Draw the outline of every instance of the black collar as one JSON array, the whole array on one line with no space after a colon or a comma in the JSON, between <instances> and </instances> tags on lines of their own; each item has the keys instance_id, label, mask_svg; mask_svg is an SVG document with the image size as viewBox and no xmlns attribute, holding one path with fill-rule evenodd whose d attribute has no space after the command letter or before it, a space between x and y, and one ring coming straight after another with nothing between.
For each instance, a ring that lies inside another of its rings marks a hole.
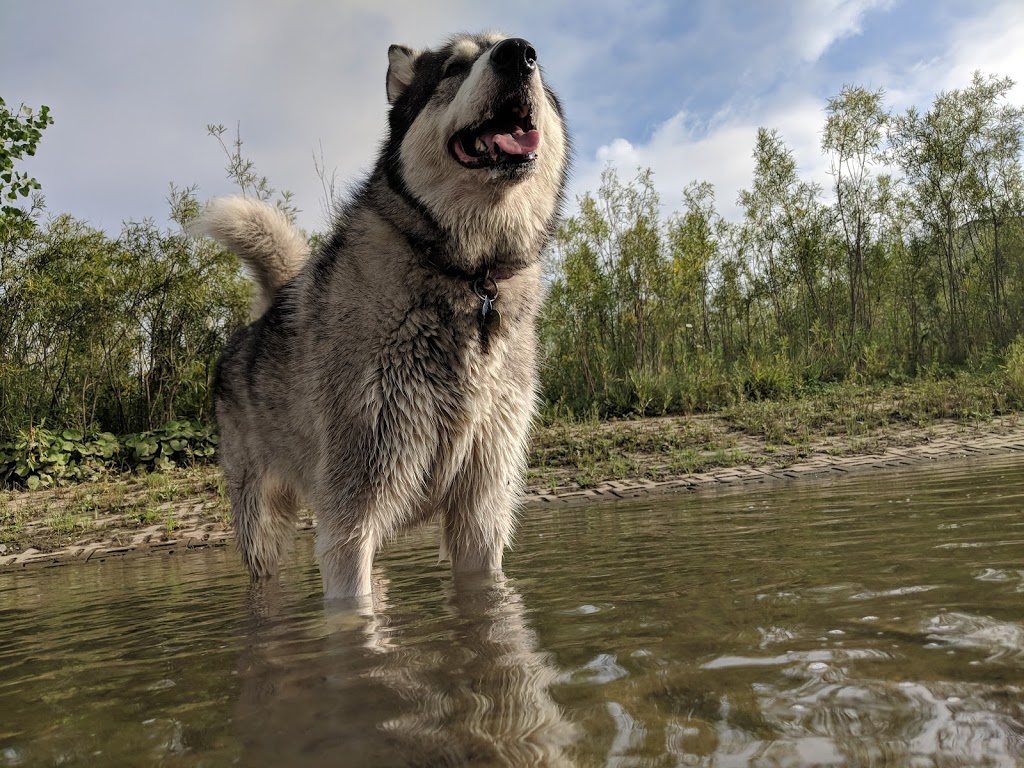
<instances>
[{"instance_id":1,"label":"black collar","mask_svg":"<svg viewBox=\"0 0 1024 768\"><path fill-rule=\"evenodd\" d=\"M499 292L498 283L514 276L516 271L504 271L485 266L472 273L446 263L436 257L444 251L435 244L407 233L406 237L414 252L422 257L425 264L439 274L459 282L464 282L480 302L479 319L479 338L482 351L486 354L489 350L492 335L497 332L501 324L501 315L496 306Z\"/></svg>"},{"instance_id":2,"label":"black collar","mask_svg":"<svg viewBox=\"0 0 1024 768\"><path fill-rule=\"evenodd\" d=\"M490 281L494 282L506 280L516 275L516 270L499 270L493 267L484 266L473 272L468 271L452 265L443 258L444 248L436 243L416 236L407 232L405 236L413 251L422 258L424 263L437 273L454 280L464 281L476 290L476 286L481 282Z\"/></svg>"}]
</instances>

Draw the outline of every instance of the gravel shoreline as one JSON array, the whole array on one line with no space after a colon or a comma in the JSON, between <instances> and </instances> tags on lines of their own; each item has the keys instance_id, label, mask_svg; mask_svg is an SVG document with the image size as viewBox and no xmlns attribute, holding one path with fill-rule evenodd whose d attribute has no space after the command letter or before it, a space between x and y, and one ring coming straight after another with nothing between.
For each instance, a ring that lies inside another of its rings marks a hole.
<instances>
[{"instance_id":1,"label":"gravel shoreline","mask_svg":"<svg viewBox=\"0 0 1024 768\"><path fill-rule=\"evenodd\" d=\"M784 467L775 466L767 462L750 464L717 469L655 481L642 479L605 481L588 488L569 485L552 488L529 487L526 496L526 510L585 504L689 492L711 492L722 489L740 489L751 484L778 483L839 477L862 472L880 471L944 461L1019 453L1024 457L1024 425L998 425L998 429L983 426L965 427L961 422L940 422L927 428L927 435L920 444L907 447L890 447L873 454L835 455L818 451ZM133 529L126 541L103 537L104 518L96 519L96 526L80 542L46 551L35 548L0 545L0 573L27 568L103 562L108 559L149 554L171 554L226 545L235 537L226 520L209 520L210 515L203 512L212 505L201 496L163 505L174 519L173 529L163 522ZM300 531L311 531L316 525L307 516L296 528Z\"/></svg>"}]
</instances>

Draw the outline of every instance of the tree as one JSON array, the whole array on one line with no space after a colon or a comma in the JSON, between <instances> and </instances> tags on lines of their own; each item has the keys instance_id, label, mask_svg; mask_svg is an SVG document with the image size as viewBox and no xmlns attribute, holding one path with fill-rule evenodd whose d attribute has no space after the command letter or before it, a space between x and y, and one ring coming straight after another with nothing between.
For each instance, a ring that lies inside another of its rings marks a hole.
<instances>
[{"instance_id":1,"label":"tree","mask_svg":"<svg viewBox=\"0 0 1024 768\"><path fill-rule=\"evenodd\" d=\"M785 340L794 334L808 335L813 318L823 316L820 282L827 225L818 185L801 181L797 174L795 158L777 131L759 127L753 156L756 163L752 188L740 192L738 201L744 212L744 235L753 258L752 269L755 290L760 301L764 297L772 310L770 323L763 323L765 330L764 343ZM771 340L768 332L772 327L780 337Z\"/></svg>"},{"instance_id":2,"label":"tree","mask_svg":"<svg viewBox=\"0 0 1024 768\"><path fill-rule=\"evenodd\" d=\"M1004 100L1015 83L1009 78L986 77L976 72L969 87L938 94L931 109L923 114L913 107L890 120L889 140L892 160L898 165L910 190L916 219L920 222L925 245L938 256L935 265L942 276L947 360L961 364L978 347L976 285L989 285L989 295L985 297L997 328L1002 326L1005 263L1000 235L1009 216L1019 216L1021 176L1019 160L1023 122L1020 109L1006 105ZM978 244L979 221L986 221L992 228L984 230L992 239L991 252Z\"/></svg>"},{"instance_id":3,"label":"tree","mask_svg":"<svg viewBox=\"0 0 1024 768\"><path fill-rule=\"evenodd\" d=\"M4 100L0 97L0 226L7 228L21 222L26 215L22 209L14 205L20 198L28 198L32 190L40 190L40 183L23 171L16 170L15 164L26 156L34 156L43 132L53 121L48 106L40 106L38 113L23 103L15 112L9 108Z\"/></svg>"},{"instance_id":4,"label":"tree","mask_svg":"<svg viewBox=\"0 0 1024 768\"><path fill-rule=\"evenodd\" d=\"M978 225L968 227L967 233L970 249L988 265L989 315L991 331L996 343L1003 346L1011 341L1016 328L1007 318L1005 233L1008 226L1018 221L1024 212L1024 193L1020 160L1024 130L1024 109L1005 103L1005 98L1015 83L1008 78L998 78L975 72L970 87L962 92L972 128L968 141L968 157L970 164L970 184L968 188Z\"/></svg>"},{"instance_id":5,"label":"tree","mask_svg":"<svg viewBox=\"0 0 1024 768\"><path fill-rule=\"evenodd\" d=\"M881 158L886 116L882 106L883 91L879 90L872 92L857 86L844 86L839 96L829 99L826 110L826 122L822 140L822 150L830 154L836 217L840 225L847 258L847 282L849 302L849 341L853 344L858 328L870 333L872 314L868 301L869 294L866 255L870 243L875 236L872 224L881 191L871 170Z\"/></svg>"},{"instance_id":6,"label":"tree","mask_svg":"<svg viewBox=\"0 0 1024 768\"><path fill-rule=\"evenodd\" d=\"M687 317L692 325L697 321L701 342L706 349L713 345L710 314L710 300L712 289L712 274L718 272L719 247L726 224L716 211L714 188L709 182L693 182L683 190L684 211L669 222L668 241L670 265L670 300L685 329ZM680 330L677 322L675 330Z\"/></svg>"}]
</instances>

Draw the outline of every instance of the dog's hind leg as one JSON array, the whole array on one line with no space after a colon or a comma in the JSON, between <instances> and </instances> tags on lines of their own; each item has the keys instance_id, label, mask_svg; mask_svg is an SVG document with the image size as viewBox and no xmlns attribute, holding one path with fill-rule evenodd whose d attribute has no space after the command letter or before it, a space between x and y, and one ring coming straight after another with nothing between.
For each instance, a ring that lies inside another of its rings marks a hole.
<instances>
[{"instance_id":1,"label":"dog's hind leg","mask_svg":"<svg viewBox=\"0 0 1024 768\"><path fill-rule=\"evenodd\" d=\"M289 543L294 538L298 504L298 500L289 488L275 479L264 475L258 478L251 469L235 482L228 476L228 486L238 546L248 570L254 580L271 578L276 575L280 562Z\"/></svg>"}]
</instances>

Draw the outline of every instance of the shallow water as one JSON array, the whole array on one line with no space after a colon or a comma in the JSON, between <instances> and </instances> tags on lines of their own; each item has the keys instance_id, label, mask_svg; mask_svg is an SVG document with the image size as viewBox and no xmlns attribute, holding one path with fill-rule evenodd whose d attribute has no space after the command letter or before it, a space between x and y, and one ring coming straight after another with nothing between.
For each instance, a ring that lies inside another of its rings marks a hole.
<instances>
[{"instance_id":1,"label":"shallow water","mask_svg":"<svg viewBox=\"0 0 1024 768\"><path fill-rule=\"evenodd\" d=\"M454 585L446 567L436 565L436 530L421 530L393 544L381 562L374 609L324 610L309 536L297 540L297 560L274 593L251 595L232 549L0 574L0 765L325 766L563 765L568 766L1010 766L1024 764L1024 460L1006 460L698 496L527 514L501 582Z\"/></svg>"}]
</instances>

